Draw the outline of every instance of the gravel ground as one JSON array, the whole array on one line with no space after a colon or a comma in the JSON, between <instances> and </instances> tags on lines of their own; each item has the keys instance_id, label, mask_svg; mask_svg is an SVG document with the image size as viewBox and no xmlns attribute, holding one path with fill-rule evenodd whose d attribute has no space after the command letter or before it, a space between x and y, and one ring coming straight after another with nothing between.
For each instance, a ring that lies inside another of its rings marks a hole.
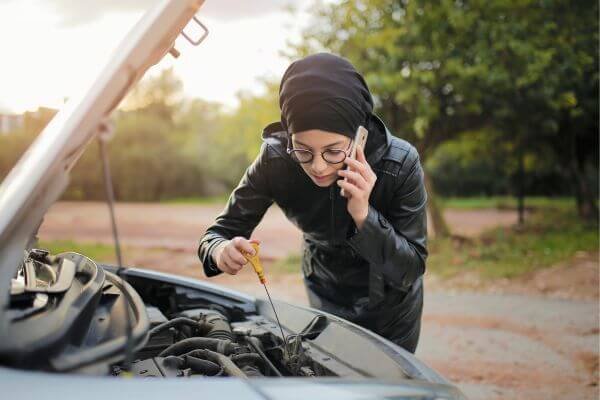
<instances>
[{"instance_id":1,"label":"gravel ground","mask_svg":"<svg viewBox=\"0 0 600 400\"><path fill-rule=\"evenodd\" d=\"M501 295L474 293L456 293L428 292L425 302L423 334L417 353L425 362L459 385L468 396L473 399L598 399L598 301L579 301L517 295Z\"/></svg>"}]
</instances>

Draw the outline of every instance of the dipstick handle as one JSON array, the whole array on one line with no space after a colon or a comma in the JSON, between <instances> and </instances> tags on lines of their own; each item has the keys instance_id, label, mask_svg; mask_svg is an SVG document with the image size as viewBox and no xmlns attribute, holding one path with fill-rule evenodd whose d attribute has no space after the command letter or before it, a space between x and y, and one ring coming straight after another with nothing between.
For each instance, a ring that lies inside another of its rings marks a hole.
<instances>
[{"instance_id":1,"label":"dipstick handle","mask_svg":"<svg viewBox=\"0 0 600 400\"><path fill-rule=\"evenodd\" d=\"M264 274L264 270L260 261L259 256L259 251L260 247L259 243L255 242L250 242L256 254L252 255L247 253L243 253L246 258L251 264L259 279L262 284L266 284L266 279Z\"/></svg>"}]
</instances>

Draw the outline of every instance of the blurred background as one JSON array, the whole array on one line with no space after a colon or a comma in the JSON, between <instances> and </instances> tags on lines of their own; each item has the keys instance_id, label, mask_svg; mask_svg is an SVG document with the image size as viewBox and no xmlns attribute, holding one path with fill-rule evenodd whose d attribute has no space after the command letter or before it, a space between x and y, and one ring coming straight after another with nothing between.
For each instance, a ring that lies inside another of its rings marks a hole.
<instances>
[{"instance_id":1,"label":"blurred background","mask_svg":"<svg viewBox=\"0 0 600 400\"><path fill-rule=\"evenodd\" d=\"M230 192L260 148L262 127L278 119L278 82L289 62L316 51L332 51L350 59L365 77L376 100L376 111L394 133L418 147L425 168L429 199L430 256L427 264L424 324L418 356L460 386L471 398L598 399L599 185L598 2L537 0L448 1L374 0L346 1L280 0L238 1L208 0L198 15L212 33L199 48L178 47L182 54L177 61L168 56L139 83L114 114L116 136L107 144L117 204L116 211L125 264L205 279L195 253L199 238L222 209ZM126 0L95 3L60 0L0 0L0 38L4 54L0 78L0 179L4 177L62 104L104 65L125 34L156 0ZM75 250L102 262L115 262L98 149L94 142L74 168L68 190L48 214L40 231L41 246L57 251ZM301 235L274 206L254 233L261 243L274 298L307 304L299 268ZM239 275L214 277L215 282L260 296L263 290L250 270Z\"/></svg>"}]
</instances>

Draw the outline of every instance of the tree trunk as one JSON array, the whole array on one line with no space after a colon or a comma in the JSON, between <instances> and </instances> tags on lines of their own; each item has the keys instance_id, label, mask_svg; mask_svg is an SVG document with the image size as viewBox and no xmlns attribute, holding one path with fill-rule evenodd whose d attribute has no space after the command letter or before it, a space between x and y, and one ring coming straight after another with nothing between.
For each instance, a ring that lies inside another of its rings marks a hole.
<instances>
[{"instance_id":1,"label":"tree trunk","mask_svg":"<svg viewBox=\"0 0 600 400\"><path fill-rule=\"evenodd\" d=\"M598 222L599 212L598 207L593 194L585 177L585 170L579 166L577 160L572 160L570 167L576 197L578 213L579 217L585 222Z\"/></svg>"},{"instance_id":2,"label":"tree trunk","mask_svg":"<svg viewBox=\"0 0 600 400\"><path fill-rule=\"evenodd\" d=\"M425 174L425 184L426 190L428 194L428 201L427 205L428 209L428 213L431 220L431 225L433 229L435 237L446 237L450 236L450 231L443 215L442 209L437 201L437 196L434 189L433 185L427 174Z\"/></svg>"},{"instance_id":3,"label":"tree trunk","mask_svg":"<svg viewBox=\"0 0 600 400\"><path fill-rule=\"evenodd\" d=\"M570 136L570 152L571 156L569 162L569 168L571 172L572 180L577 203L578 215L585 222L598 222L599 212L595 197L586 179L585 170L585 163L586 161L584 145L579 141L576 133L569 130L566 134ZM567 127L571 128L570 117L567 120Z\"/></svg>"},{"instance_id":4,"label":"tree trunk","mask_svg":"<svg viewBox=\"0 0 600 400\"><path fill-rule=\"evenodd\" d=\"M518 157L518 184L518 225L522 227L524 223L525 203L525 185L524 178L525 180L524 162L524 153L522 149L520 149Z\"/></svg>"}]
</instances>

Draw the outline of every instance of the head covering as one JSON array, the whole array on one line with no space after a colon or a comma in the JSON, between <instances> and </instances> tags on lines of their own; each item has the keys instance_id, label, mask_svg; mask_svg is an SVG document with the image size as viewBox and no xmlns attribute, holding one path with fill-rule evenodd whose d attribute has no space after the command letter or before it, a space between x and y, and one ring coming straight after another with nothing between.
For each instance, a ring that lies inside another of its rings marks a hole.
<instances>
[{"instance_id":1,"label":"head covering","mask_svg":"<svg viewBox=\"0 0 600 400\"><path fill-rule=\"evenodd\" d=\"M359 125L367 126L373 109L373 101L366 82L349 61L336 55L325 53L318 53L293 62L287 69L282 78L279 93L279 102L281 113L281 122L284 128L290 134L312 129L318 129L341 134L353 138Z\"/></svg>"}]
</instances>

